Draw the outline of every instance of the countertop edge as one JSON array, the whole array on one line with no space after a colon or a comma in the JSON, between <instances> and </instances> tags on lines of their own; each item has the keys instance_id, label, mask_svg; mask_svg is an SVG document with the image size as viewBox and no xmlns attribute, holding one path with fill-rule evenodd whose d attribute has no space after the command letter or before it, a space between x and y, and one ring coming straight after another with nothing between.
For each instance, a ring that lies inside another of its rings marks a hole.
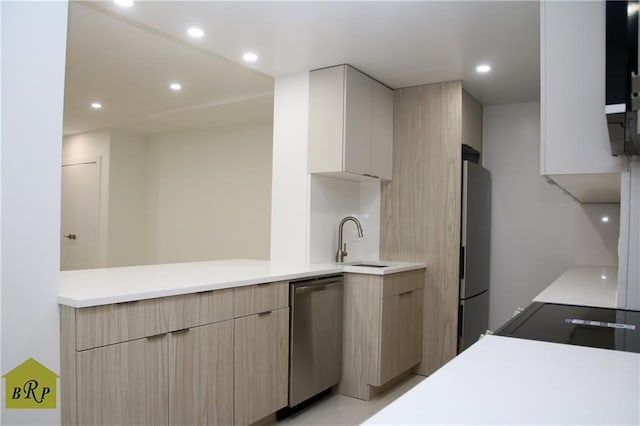
<instances>
[{"instance_id":1,"label":"countertop edge","mask_svg":"<svg viewBox=\"0 0 640 426\"><path fill-rule=\"evenodd\" d=\"M473 424L637 424L640 418L637 402L640 396L637 379L640 366L640 354L613 350L499 336L486 336L397 399L364 421L364 425ZM616 385L602 393L602 384L613 380ZM465 410L456 410L461 400L467 404ZM500 402L501 409L496 409L496 401ZM580 396L573 398L577 388Z\"/></svg>"},{"instance_id":2,"label":"countertop edge","mask_svg":"<svg viewBox=\"0 0 640 426\"><path fill-rule=\"evenodd\" d=\"M174 286L168 285L164 288L148 288L142 287L129 291L121 289L113 294L108 294L108 290L95 296L75 295L73 285L66 289L62 287L57 299L58 304L74 308L82 308L175 296L217 290L221 290L271 282L296 280L311 277L346 273L355 273L375 275L388 275L411 270L427 268L425 263L392 262L370 262L388 264L388 267L380 269L375 268L355 267L348 265L326 264L314 264L295 266L290 266L291 272L275 273L271 274L267 272L243 279L241 271L235 277L214 282L180 286ZM87 270L82 273L90 276L110 273L109 268L101 270ZM144 268L151 273L168 265L146 265ZM272 265L268 262L256 261L266 265ZM243 270L243 265L237 265L239 271ZM223 262L217 261L219 265L226 266ZM206 262L193 263L200 266Z\"/></svg>"},{"instance_id":3,"label":"countertop edge","mask_svg":"<svg viewBox=\"0 0 640 426\"><path fill-rule=\"evenodd\" d=\"M557 278L534 298L533 302L568 304L608 308L617 308L617 268L613 266L599 265L573 265Z\"/></svg>"}]
</instances>

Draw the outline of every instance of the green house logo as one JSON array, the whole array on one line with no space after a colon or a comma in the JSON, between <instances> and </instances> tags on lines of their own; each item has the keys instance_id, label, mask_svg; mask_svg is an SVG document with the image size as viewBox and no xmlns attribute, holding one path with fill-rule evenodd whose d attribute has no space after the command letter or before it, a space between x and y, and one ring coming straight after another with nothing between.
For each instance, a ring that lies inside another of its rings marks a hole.
<instances>
[{"instance_id":1,"label":"green house logo","mask_svg":"<svg viewBox=\"0 0 640 426\"><path fill-rule=\"evenodd\" d=\"M58 375L34 359L30 358L1 377L5 378L5 407L9 409L51 409L56 408L56 387Z\"/></svg>"}]
</instances>

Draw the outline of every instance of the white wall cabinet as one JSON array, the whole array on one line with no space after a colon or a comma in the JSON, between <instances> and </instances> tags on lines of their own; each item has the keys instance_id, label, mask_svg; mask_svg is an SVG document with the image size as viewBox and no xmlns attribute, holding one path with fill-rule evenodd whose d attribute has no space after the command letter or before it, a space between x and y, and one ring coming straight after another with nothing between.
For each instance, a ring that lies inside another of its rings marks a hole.
<instances>
[{"instance_id":1,"label":"white wall cabinet","mask_svg":"<svg viewBox=\"0 0 640 426\"><path fill-rule=\"evenodd\" d=\"M309 136L308 167L310 173L327 174L355 180L370 177L391 180L392 170L393 124L393 94L392 90L348 65L341 65L310 72L309 103Z\"/></svg>"},{"instance_id":2,"label":"white wall cabinet","mask_svg":"<svg viewBox=\"0 0 640 426\"><path fill-rule=\"evenodd\" d=\"M62 425L118 424L123 425L163 424L174 425L198 424L223 425L246 425L263 419L287 404L289 327L288 282L284 281L222 290L77 309L61 306L62 394Z\"/></svg>"},{"instance_id":3,"label":"white wall cabinet","mask_svg":"<svg viewBox=\"0 0 640 426\"><path fill-rule=\"evenodd\" d=\"M615 157L611 155L605 110L605 2L541 2L541 138L540 173L550 178L581 202L620 202L620 172L627 170L625 157Z\"/></svg>"}]
</instances>

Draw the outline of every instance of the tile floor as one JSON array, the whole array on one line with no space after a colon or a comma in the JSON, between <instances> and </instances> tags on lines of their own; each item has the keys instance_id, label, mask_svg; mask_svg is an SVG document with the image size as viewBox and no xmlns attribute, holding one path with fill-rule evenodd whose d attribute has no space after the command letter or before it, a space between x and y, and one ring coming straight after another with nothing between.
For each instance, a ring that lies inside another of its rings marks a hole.
<instances>
[{"instance_id":1,"label":"tile floor","mask_svg":"<svg viewBox=\"0 0 640 426\"><path fill-rule=\"evenodd\" d=\"M358 425L370 417L426 378L424 376L412 375L391 389L370 401L365 401L340 395L332 394L314 403L303 410L276 423L276 426L301 425L329 425L333 426L352 425Z\"/></svg>"}]
</instances>

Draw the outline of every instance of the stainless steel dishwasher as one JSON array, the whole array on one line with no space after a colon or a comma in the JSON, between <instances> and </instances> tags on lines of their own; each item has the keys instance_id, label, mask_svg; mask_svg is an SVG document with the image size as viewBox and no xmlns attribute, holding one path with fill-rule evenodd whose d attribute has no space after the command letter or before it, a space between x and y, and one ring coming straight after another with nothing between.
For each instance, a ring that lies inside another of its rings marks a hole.
<instances>
[{"instance_id":1,"label":"stainless steel dishwasher","mask_svg":"<svg viewBox=\"0 0 640 426\"><path fill-rule=\"evenodd\" d=\"M293 407L340 382L341 374L342 352L343 283L341 275L334 276L291 282L290 287L291 316L290 337L289 407Z\"/></svg>"}]
</instances>

